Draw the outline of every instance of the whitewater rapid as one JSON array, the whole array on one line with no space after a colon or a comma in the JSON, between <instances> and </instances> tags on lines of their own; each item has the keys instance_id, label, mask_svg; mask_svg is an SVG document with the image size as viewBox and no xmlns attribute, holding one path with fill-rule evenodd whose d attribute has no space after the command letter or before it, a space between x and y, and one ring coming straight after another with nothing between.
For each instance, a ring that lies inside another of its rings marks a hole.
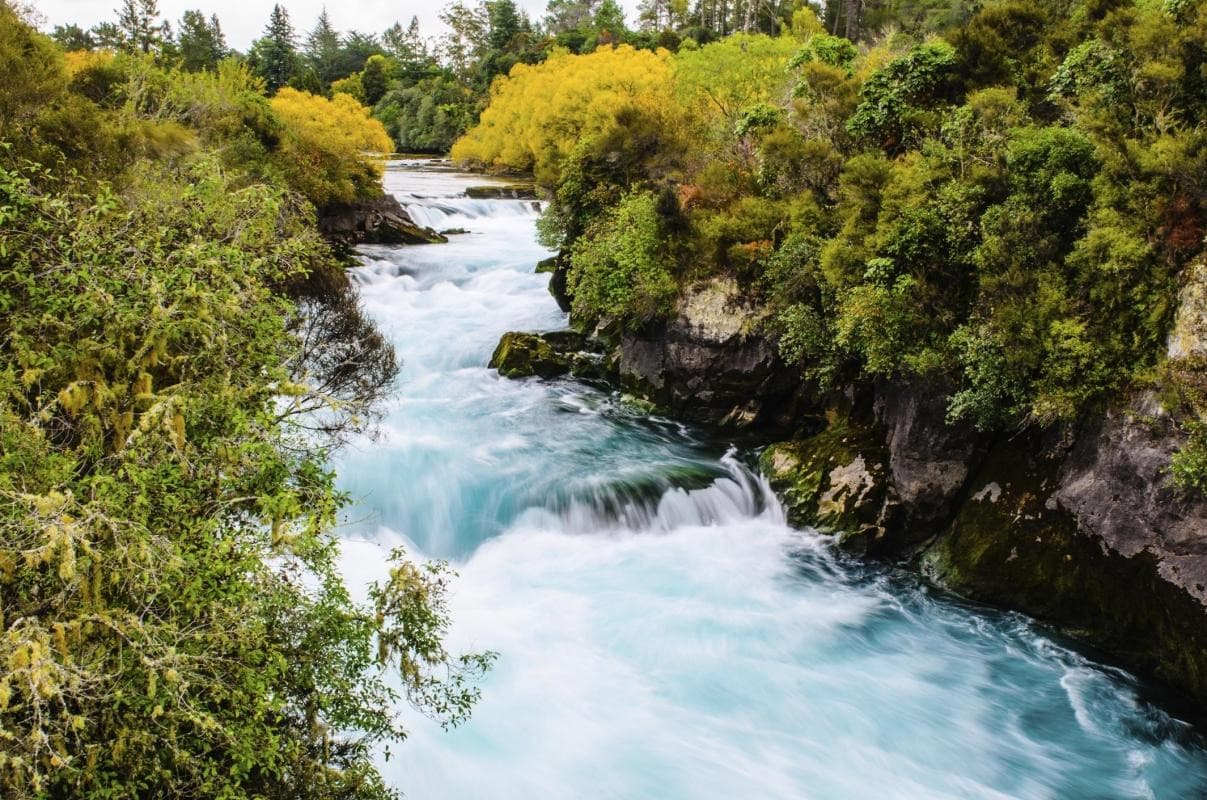
<instances>
[{"instance_id":1,"label":"whitewater rapid","mask_svg":"<svg viewBox=\"0 0 1207 800\"><path fill-rule=\"evenodd\" d=\"M500 655L471 721L451 733L403 708L412 736L381 763L387 777L410 798L653 798L661 800L848 798L1185 798L1207 796L1207 762L1194 730L1141 700L1135 680L1066 649L1020 616L973 608L937 595L909 577L843 560L816 533L791 530L765 482L746 467L750 456L674 422L649 417L602 390L570 382L509 381L485 367L504 331L557 329L566 323L533 265L550 254L535 241L538 206L527 200L469 200L464 189L484 179L402 162L387 171L386 184L418 221L440 229L466 229L445 245L366 249L354 275L367 308L403 357L402 378L377 438L357 443L338 463L341 485L357 499L345 522L344 572L358 593L382 574L384 554L401 543L416 557L449 559L460 573L451 598L450 650L493 650Z\"/></svg>"}]
</instances>

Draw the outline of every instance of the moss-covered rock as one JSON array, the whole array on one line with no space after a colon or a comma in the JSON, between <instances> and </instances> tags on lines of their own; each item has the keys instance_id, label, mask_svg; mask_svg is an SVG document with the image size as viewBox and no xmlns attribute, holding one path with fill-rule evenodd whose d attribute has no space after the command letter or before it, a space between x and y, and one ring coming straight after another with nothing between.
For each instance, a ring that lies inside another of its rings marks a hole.
<instances>
[{"instance_id":1,"label":"moss-covered rock","mask_svg":"<svg viewBox=\"0 0 1207 800\"><path fill-rule=\"evenodd\" d=\"M571 368L570 358L557 351L547 339L537 334L517 332L507 332L501 339L492 357L489 366L498 370L501 375L510 378L532 377L553 378L568 374Z\"/></svg>"},{"instance_id":2,"label":"moss-covered rock","mask_svg":"<svg viewBox=\"0 0 1207 800\"><path fill-rule=\"evenodd\" d=\"M1128 558L1078 523L1077 516L1059 501L1067 453L1039 433L1001 441L991 450L975 476L951 526L930 544L919 561L925 574L941 586L977 600L1016 609L1056 624L1070 635L1109 652L1127 666L1183 690L1201 701L1207 700L1207 629L1203 625L1203 607L1195 597L1161 575L1157 557L1143 550Z\"/></svg>"},{"instance_id":3,"label":"moss-covered rock","mask_svg":"<svg viewBox=\"0 0 1207 800\"><path fill-rule=\"evenodd\" d=\"M876 430L858 424L836 411L829 411L827 429L809 438L772 445L764 451L759 465L784 504L790 521L798 525L812 525L821 530L838 534L840 545L849 550L864 553L876 552L888 532L885 525L889 494L887 450Z\"/></svg>"},{"instance_id":4,"label":"moss-covered rock","mask_svg":"<svg viewBox=\"0 0 1207 800\"><path fill-rule=\"evenodd\" d=\"M537 377L554 378L569 374L583 380L604 383L614 383L616 376L615 359L603 350L598 343L578 331L568 329L541 333L509 332L502 337L489 365L499 370L500 374L509 378Z\"/></svg>"}]
</instances>

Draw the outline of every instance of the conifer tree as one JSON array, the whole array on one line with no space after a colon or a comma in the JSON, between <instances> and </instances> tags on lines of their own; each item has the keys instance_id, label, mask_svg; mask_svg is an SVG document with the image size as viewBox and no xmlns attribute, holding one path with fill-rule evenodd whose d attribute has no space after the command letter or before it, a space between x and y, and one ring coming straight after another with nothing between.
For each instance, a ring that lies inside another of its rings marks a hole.
<instances>
[{"instance_id":1,"label":"conifer tree","mask_svg":"<svg viewBox=\"0 0 1207 800\"><path fill-rule=\"evenodd\" d=\"M297 69L297 58L295 34L287 12L280 4L274 6L264 36L254 44L249 60L253 62L256 73L265 81L268 91L274 94L282 87L288 84Z\"/></svg>"},{"instance_id":2,"label":"conifer tree","mask_svg":"<svg viewBox=\"0 0 1207 800\"><path fill-rule=\"evenodd\" d=\"M321 12L313 29L307 34L304 52L307 64L313 69L324 85L328 85L333 81L343 76L339 74L339 67L341 44L341 36L332 24L325 6Z\"/></svg>"}]
</instances>

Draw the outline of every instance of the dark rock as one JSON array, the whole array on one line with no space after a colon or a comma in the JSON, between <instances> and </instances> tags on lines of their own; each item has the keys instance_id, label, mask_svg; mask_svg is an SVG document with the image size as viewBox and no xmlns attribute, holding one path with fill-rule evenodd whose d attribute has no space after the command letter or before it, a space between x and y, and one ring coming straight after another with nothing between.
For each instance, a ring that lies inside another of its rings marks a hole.
<instances>
[{"instance_id":1,"label":"dark rock","mask_svg":"<svg viewBox=\"0 0 1207 800\"><path fill-rule=\"evenodd\" d=\"M470 231L466 229L462 228L453 228L444 230L440 231L441 236L461 235L465 235L470 233Z\"/></svg>"},{"instance_id":2,"label":"dark rock","mask_svg":"<svg viewBox=\"0 0 1207 800\"><path fill-rule=\"evenodd\" d=\"M553 265L548 289L562 311L569 313L572 309L572 299L568 287L568 281L569 259L562 254L553 258Z\"/></svg>"},{"instance_id":3,"label":"dark rock","mask_svg":"<svg viewBox=\"0 0 1207 800\"><path fill-rule=\"evenodd\" d=\"M743 301L735 283L727 279L716 279L689 289L678 303L676 315L668 322L621 335L619 362L621 382L625 390L648 400L667 412L696 423L738 428L764 425L775 419L790 401L798 382L795 374L781 360L773 343L757 331L763 318L753 306Z\"/></svg>"},{"instance_id":4,"label":"dark rock","mask_svg":"<svg viewBox=\"0 0 1207 800\"><path fill-rule=\"evenodd\" d=\"M395 197L389 195L383 195L378 198L350 203L334 203L323 208L318 215L318 228L327 239L340 245L351 247L360 244L426 244L447 242L447 238L433 230L416 225Z\"/></svg>"},{"instance_id":5,"label":"dark rock","mask_svg":"<svg viewBox=\"0 0 1207 800\"><path fill-rule=\"evenodd\" d=\"M1071 514L1081 532L1099 538L1105 547L1129 559L1142 555L1153 560L1161 578L1185 590L1207 609L1207 498L1180 492L1172 486L1167 475L1170 459L1186 438L1151 393L1136 397L1128 409L1108 412L1100 423L1082 434L1065 466L1054 500Z\"/></svg>"},{"instance_id":6,"label":"dark rock","mask_svg":"<svg viewBox=\"0 0 1207 800\"><path fill-rule=\"evenodd\" d=\"M1207 563L1207 505L1176 495L1165 488L1158 455L1170 440L1159 430L1141 431L1117 415L1110 415L1099 431L1083 429L1071 451L1068 431L1030 432L997 441L974 475L951 526L930 544L920 560L925 573L942 586L976 599L1025 612L1058 625L1069 634L1104 650L1132 669L1183 690L1201 702L1207 701L1207 630L1203 579Z\"/></svg>"},{"instance_id":7,"label":"dark rock","mask_svg":"<svg viewBox=\"0 0 1207 800\"><path fill-rule=\"evenodd\" d=\"M538 194L534 184L509 184L507 185L488 185L468 187L465 192L468 197L475 199L512 199L533 200L538 199Z\"/></svg>"},{"instance_id":8,"label":"dark rock","mask_svg":"<svg viewBox=\"0 0 1207 800\"><path fill-rule=\"evenodd\" d=\"M614 367L598 344L581 333L573 330L562 330L543 333L510 332L503 336L489 365L505 377L514 378L530 377L555 378L569 374L584 380L607 382L615 379Z\"/></svg>"},{"instance_id":9,"label":"dark rock","mask_svg":"<svg viewBox=\"0 0 1207 800\"><path fill-rule=\"evenodd\" d=\"M875 390L874 414L877 424L885 429L893 490L905 514L898 533L904 543L914 543L930 536L951 518L955 503L976 463L983 454L985 442L972 425L967 423L950 424L947 420L947 395L942 386L902 381L880 383Z\"/></svg>"}]
</instances>

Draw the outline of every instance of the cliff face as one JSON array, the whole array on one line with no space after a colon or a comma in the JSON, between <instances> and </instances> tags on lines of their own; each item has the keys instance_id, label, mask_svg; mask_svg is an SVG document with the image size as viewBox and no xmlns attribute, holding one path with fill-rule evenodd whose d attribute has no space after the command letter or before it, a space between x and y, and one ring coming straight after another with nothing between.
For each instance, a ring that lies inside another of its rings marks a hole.
<instances>
[{"instance_id":1,"label":"cliff face","mask_svg":"<svg viewBox=\"0 0 1207 800\"><path fill-rule=\"evenodd\" d=\"M1138 672L1155 677L1207 705L1207 498L1176 490L1167 474L1171 456L1185 442L1183 427L1154 391L1140 392L1091 419L1049 429L987 435L947 420L947 387L916 381L883 381L823 397L800 383L798 371L781 362L773 342L760 332L761 309L745 300L732 280L713 280L687 289L668 323L625 333L607 355L593 354L599 374L672 415L702 424L794 433L795 438L767 447L760 462L795 523L835 533L840 547L857 554L911 563L937 584L964 596L1030 613L1103 650ZM1207 268L1200 264L1183 292L1169 346L1170 379L1207 385ZM561 334L508 345L523 368L510 368L496 355L507 374L566 374L586 350L602 348L598 340Z\"/></svg>"}]
</instances>

